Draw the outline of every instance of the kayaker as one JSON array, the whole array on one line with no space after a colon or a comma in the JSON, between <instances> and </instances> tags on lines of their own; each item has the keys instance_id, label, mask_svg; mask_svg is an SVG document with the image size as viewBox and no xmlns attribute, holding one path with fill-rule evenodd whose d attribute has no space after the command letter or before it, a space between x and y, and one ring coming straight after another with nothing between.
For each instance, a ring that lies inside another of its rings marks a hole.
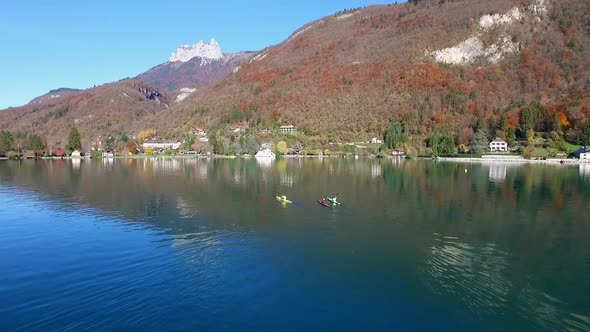
<instances>
[{"instance_id":1,"label":"kayaker","mask_svg":"<svg viewBox=\"0 0 590 332\"><path fill-rule=\"evenodd\" d=\"M332 202L336 204L338 203L337 199L338 193L332 198L331 197Z\"/></svg>"}]
</instances>

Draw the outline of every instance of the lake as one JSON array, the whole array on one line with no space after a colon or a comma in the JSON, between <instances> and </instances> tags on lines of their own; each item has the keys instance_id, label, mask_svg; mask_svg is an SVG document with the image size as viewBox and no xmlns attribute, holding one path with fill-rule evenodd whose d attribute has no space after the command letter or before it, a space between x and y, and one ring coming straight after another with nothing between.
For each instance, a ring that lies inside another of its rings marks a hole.
<instances>
[{"instance_id":1,"label":"lake","mask_svg":"<svg viewBox=\"0 0 590 332\"><path fill-rule=\"evenodd\" d=\"M590 164L570 166L453 163L449 162L327 158L267 161L218 159L133 159L101 160L0 161L0 331L118 331L241 330L269 331L334 330L367 331L508 331L590 330ZM331 209L318 204L317 199L337 193L342 205ZM284 193L294 204L283 205L274 198Z\"/></svg>"}]
</instances>

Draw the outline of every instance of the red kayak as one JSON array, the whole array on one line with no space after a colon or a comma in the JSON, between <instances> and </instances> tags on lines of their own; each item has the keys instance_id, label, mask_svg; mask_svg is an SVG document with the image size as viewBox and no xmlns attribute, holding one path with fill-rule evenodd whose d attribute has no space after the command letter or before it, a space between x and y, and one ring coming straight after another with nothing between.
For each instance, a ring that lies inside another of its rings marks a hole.
<instances>
[{"instance_id":1,"label":"red kayak","mask_svg":"<svg viewBox=\"0 0 590 332\"><path fill-rule=\"evenodd\" d=\"M331 207L329 203L322 199L323 200L318 200L318 203L323 206L326 207L330 208Z\"/></svg>"}]
</instances>

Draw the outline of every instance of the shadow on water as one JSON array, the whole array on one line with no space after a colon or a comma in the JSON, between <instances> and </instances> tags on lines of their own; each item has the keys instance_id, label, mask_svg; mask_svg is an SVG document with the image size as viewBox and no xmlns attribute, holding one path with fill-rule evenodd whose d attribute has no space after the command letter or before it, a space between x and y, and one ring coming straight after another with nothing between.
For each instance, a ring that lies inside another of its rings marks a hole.
<instances>
[{"instance_id":1,"label":"shadow on water","mask_svg":"<svg viewBox=\"0 0 590 332\"><path fill-rule=\"evenodd\" d=\"M40 264L40 248L51 247L56 261L77 269L46 267L48 273L6 260L0 263L16 277L0 278L0 294L15 298L1 314L18 316L12 328L91 328L97 324L105 329L144 326L154 328L259 328L264 330L313 328L466 330L590 329L590 310L586 296L590 291L590 261L588 204L590 199L590 172L585 165L570 167L532 165L439 163L428 161L328 159L294 159L260 163L255 160L198 159L125 159L100 161L74 160L0 162L0 197L15 207L0 208L9 221L0 223L3 233L0 240L32 265ZM53 291L35 285L48 276L54 277L53 290L67 291L64 299L82 306L66 312ZM317 199L338 193L343 205L329 210L319 205ZM274 197L284 194L295 203L283 206ZM38 228L31 230L23 215ZM111 312L116 307L127 314ZM29 294L37 289L36 299ZM60 314L62 320L50 320Z\"/></svg>"}]
</instances>

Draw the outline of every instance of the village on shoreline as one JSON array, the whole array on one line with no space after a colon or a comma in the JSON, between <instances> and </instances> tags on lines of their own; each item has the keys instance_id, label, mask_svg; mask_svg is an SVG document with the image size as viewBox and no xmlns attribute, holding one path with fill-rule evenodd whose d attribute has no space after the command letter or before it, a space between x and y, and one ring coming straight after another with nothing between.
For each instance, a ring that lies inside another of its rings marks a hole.
<instances>
[{"instance_id":1,"label":"village on shoreline","mask_svg":"<svg viewBox=\"0 0 590 332\"><path fill-rule=\"evenodd\" d=\"M434 133L425 143L425 148L416 148L416 140L403 122L392 121L385 131L382 138L373 137L367 141L344 143L331 140L323 144L314 143L293 124L283 125L271 129L265 128L256 133L250 128L242 126L225 128L223 137L218 130L208 133L199 127L183 135L182 139L169 139L158 136L156 131L152 129L142 131L132 137L122 134L116 137L98 137L83 145L81 135L75 127L71 128L65 148L58 145L53 147L36 134L25 135L0 132L0 159L57 159L172 158L255 158L269 159L288 158L324 158L329 157L352 158L368 157L379 158L428 159L440 161L469 162L492 162L548 164L573 164L590 162L590 147L567 143L560 131L548 133L528 131L525 140L518 140L514 131L509 128L506 135L499 129L493 141L488 141L481 124L476 124L476 130L469 146L462 144L457 145L457 137ZM508 136L511 139L505 140L498 136ZM306 142L313 147L305 147L302 142Z\"/></svg>"}]
</instances>

